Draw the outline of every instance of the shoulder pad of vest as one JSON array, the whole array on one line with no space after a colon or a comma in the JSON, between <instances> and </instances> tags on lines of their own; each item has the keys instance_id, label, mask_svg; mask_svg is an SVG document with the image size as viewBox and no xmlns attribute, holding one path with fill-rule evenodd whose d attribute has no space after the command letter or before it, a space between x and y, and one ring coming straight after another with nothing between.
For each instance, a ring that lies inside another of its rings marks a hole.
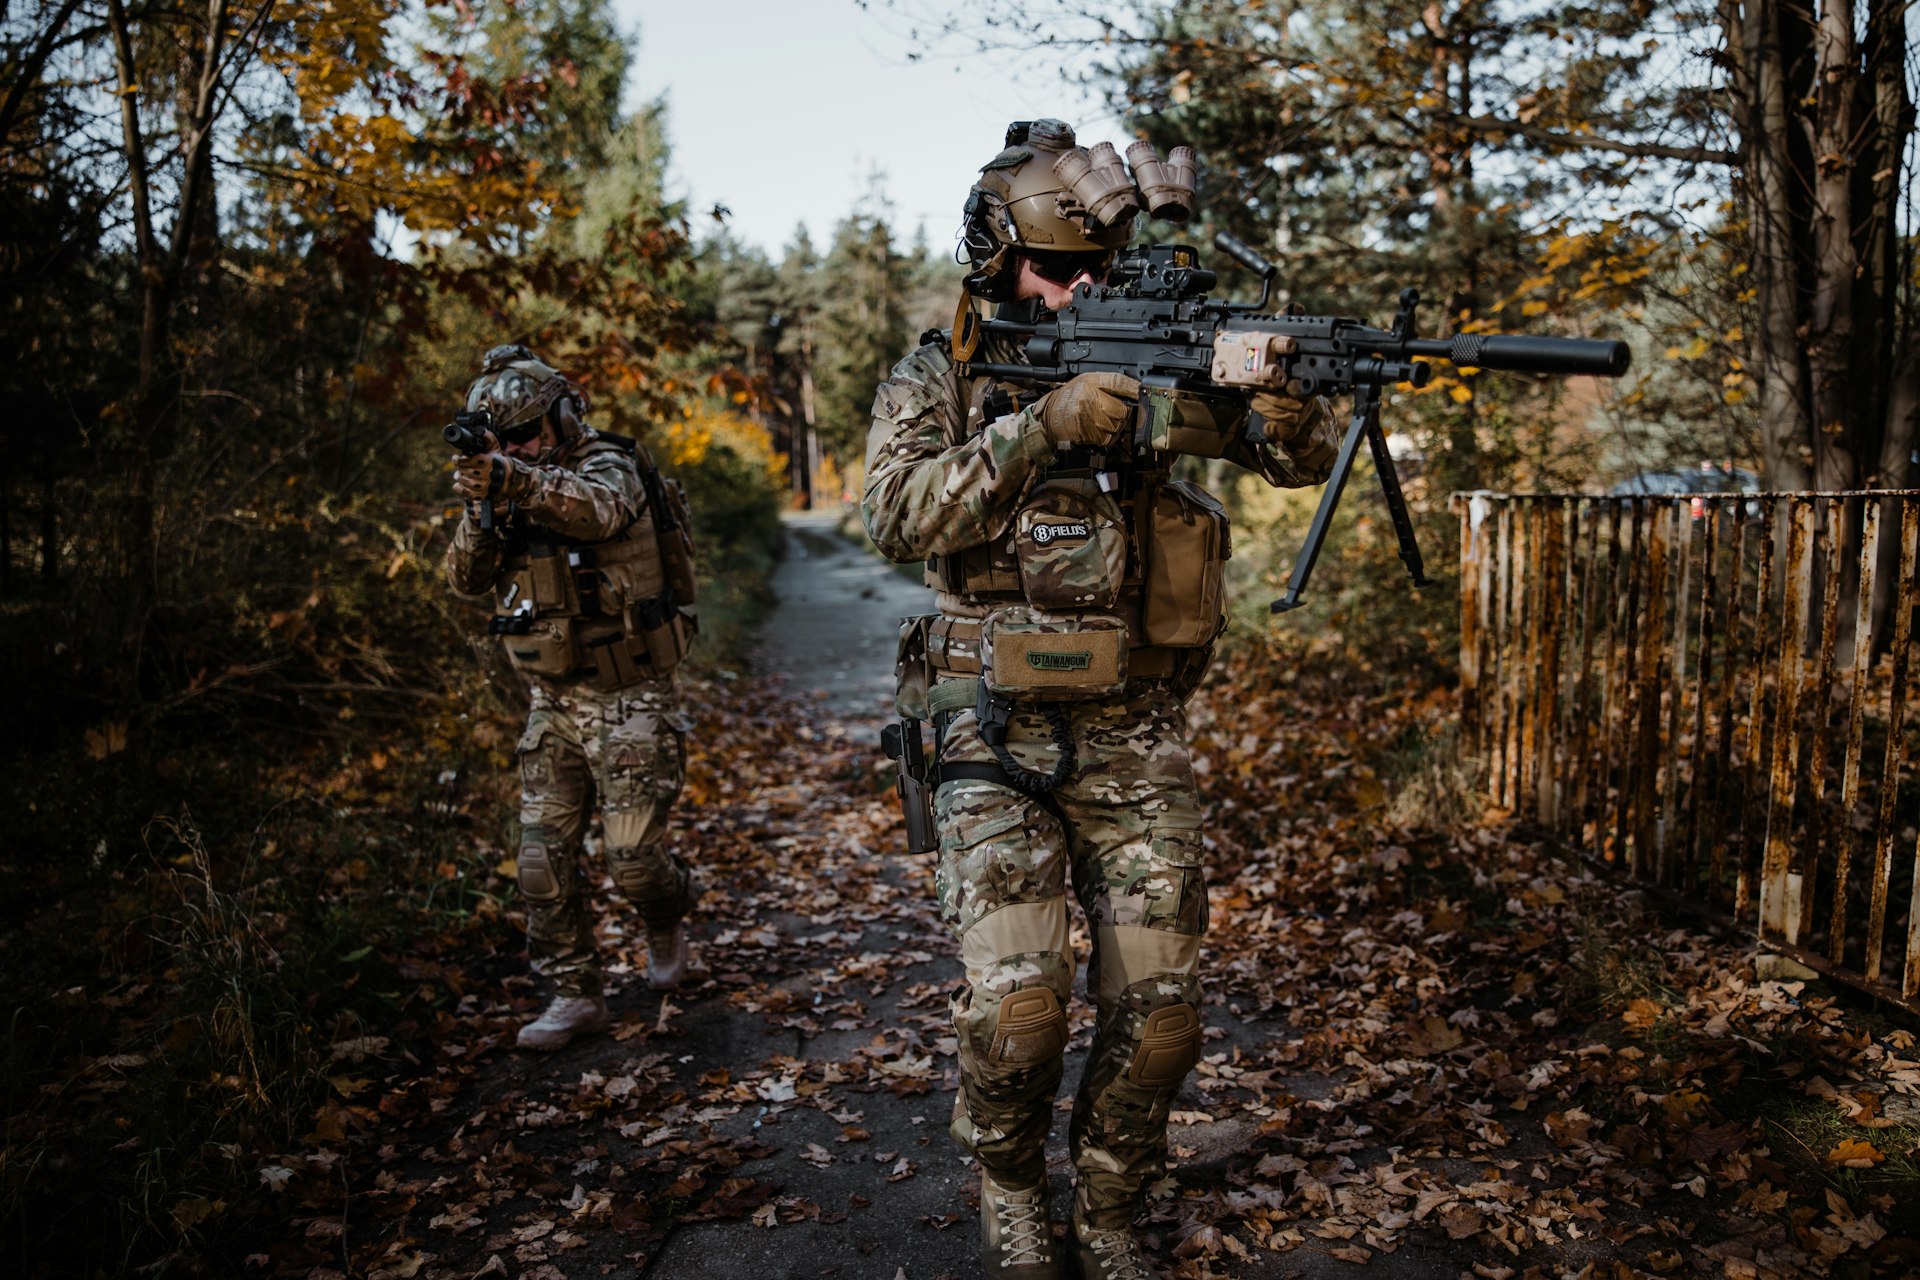
<instances>
[{"instance_id":1,"label":"shoulder pad of vest","mask_svg":"<svg viewBox=\"0 0 1920 1280\"><path fill-rule=\"evenodd\" d=\"M616 433L594 430L586 443L589 448L601 444L605 444L628 454L636 454L638 450L637 441L630 437Z\"/></svg>"}]
</instances>

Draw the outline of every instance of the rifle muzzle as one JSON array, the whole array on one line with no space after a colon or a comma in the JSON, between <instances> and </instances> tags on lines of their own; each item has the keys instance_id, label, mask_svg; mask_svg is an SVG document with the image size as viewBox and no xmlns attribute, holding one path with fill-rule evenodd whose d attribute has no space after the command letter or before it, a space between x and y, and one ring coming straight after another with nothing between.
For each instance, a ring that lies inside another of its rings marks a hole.
<instances>
[{"instance_id":1,"label":"rifle muzzle","mask_svg":"<svg viewBox=\"0 0 1920 1280\"><path fill-rule=\"evenodd\" d=\"M1630 348L1622 341L1560 338L1523 335L1494 335L1462 334L1447 341L1430 340L1437 350L1417 352L1445 357L1455 365L1505 371L1620 377L1630 368Z\"/></svg>"}]
</instances>

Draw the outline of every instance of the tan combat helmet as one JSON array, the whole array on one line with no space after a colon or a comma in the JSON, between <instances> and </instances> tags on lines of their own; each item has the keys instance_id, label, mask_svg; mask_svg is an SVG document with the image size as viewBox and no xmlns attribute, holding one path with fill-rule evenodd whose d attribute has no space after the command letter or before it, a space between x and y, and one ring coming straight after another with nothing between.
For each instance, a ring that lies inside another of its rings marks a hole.
<instances>
[{"instance_id":1,"label":"tan combat helmet","mask_svg":"<svg viewBox=\"0 0 1920 1280\"><path fill-rule=\"evenodd\" d=\"M996 302L1011 298L1016 269L1012 254L1024 251L1028 256L1075 255L1096 262L1125 245L1132 236L1135 217L1145 206L1157 217L1184 222L1191 209L1194 171L1192 150L1180 146L1163 162L1147 142L1137 142L1127 150L1135 171L1130 175L1111 143L1101 143L1090 150L1077 145L1072 127L1056 119L1014 122L1008 129L1004 149L984 166L966 201L961 239L970 269L965 282L967 293Z\"/></svg>"},{"instance_id":2,"label":"tan combat helmet","mask_svg":"<svg viewBox=\"0 0 1920 1280\"><path fill-rule=\"evenodd\" d=\"M516 343L497 346L486 352L481 373L468 388L466 403L467 412L491 411L494 431L501 439L525 439L538 432L540 422L562 395L573 398L577 414L585 415L585 397L579 386L537 357L526 345Z\"/></svg>"}]
</instances>

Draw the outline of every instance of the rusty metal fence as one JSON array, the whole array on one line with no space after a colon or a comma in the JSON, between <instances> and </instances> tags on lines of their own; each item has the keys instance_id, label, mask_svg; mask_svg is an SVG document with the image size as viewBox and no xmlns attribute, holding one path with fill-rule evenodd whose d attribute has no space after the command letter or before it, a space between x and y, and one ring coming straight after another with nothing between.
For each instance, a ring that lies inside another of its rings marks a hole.
<instances>
[{"instance_id":1,"label":"rusty metal fence","mask_svg":"<svg viewBox=\"0 0 1920 1280\"><path fill-rule=\"evenodd\" d=\"M1920 491L1630 496L1455 494L1461 525L1461 712L1465 750L1484 765L1493 801L1590 856L1756 932L1775 948L1920 1013L1920 782L1909 767L1920 750L1920 716L1909 715L1920 586Z\"/></svg>"}]
</instances>

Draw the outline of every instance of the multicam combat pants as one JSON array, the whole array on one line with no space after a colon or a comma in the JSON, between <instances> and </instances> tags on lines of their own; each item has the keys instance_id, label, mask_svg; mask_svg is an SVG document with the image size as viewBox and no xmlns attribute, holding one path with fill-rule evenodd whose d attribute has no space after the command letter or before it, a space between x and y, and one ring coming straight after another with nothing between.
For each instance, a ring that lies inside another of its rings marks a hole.
<instances>
[{"instance_id":1,"label":"multicam combat pants","mask_svg":"<svg viewBox=\"0 0 1920 1280\"><path fill-rule=\"evenodd\" d=\"M672 925L689 907L689 872L663 843L668 812L684 781L684 726L672 680L644 680L612 693L588 685L559 685L536 679L532 682L530 720L517 748L521 775L521 839L517 876L528 915L528 945L534 971L552 980L558 995L601 995L602 971L576 857L597 796L604 829L604 848L615 882L650 926Z\"/></svg>"},{"instance_id":2,"label":"multicam combat pants","mask_svg":"<svg viewBox=\"0 0 1920 1280\"><path fill-rule=\"evenodd\" d=\"M1075 1218L1087 1227L1124 1228L1130 1224L1142 1188L1164 1172L1168 1109L1199 1051L1197 956L1207 914L1197 796L1185 740L1185 705L1165 681L1139 681L1122 700L1067 704L1081 767L1074 780L1051 794L1059 810L992 781L953 780L941 785L934 800L941 844L937 886L942 916L959 937L967 979L952 1000L962 1078L953 1127L955 1138L1002 1182L1024 1183L1044 1170L1043 1152L1067 1040L1064 1014L1074 972L1066 895L1070 881L1094 937L1088 987L1098 1012L1094 1044L1077 1095L1069 1136L1076 1178ZM1040 717L1020 712L1010 725L1009 748L1022 766L1044 773L1056 762L1049 729ZM944 727L942 762L992 763L968 710Z\"/></svg>"}]
</instances>

